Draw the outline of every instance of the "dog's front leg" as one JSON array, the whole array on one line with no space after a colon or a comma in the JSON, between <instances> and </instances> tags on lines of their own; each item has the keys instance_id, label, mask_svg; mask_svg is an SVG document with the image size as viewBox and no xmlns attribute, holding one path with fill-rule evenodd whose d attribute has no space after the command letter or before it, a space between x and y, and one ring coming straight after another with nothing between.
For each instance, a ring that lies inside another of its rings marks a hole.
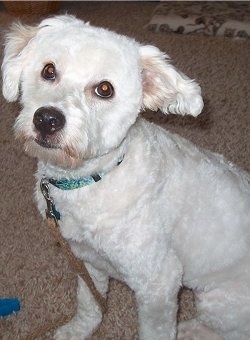
<instances>
[{"instance_id":1,"label":"dog's front leg","mask_svg":"<svg viewBox=\"0 0 250 340\"><path fill-rule=\"evenodd\" d=\"M54 338L57 340L83 340L93 333L100 323L102 319L102 315L101 310L83 279L78 276L77 306L77 310L75 315L71 321L65 325L57 329ZM106 293L108 289L108 284L109 280L107 276L100 271L97 270L91 266L86 264L86 266L99 292L105 297Z\"/></svg>"},{"instance_id":2,"label":"dog's front leg","mask_svg":"<svg viewBox=\"0 0 250 340\"><path fill-rule=\"evenodd\" d=\"M160 264L156 265L153 271L151 278L140 287L136 293L138 303L140 330L140 340L171 340L176 338L177 299L178 292L181 285L182 273L182 267L179 261L175 255L171 253L172 254L168 254L167 259Z\"/></svg>"}]
</instances>

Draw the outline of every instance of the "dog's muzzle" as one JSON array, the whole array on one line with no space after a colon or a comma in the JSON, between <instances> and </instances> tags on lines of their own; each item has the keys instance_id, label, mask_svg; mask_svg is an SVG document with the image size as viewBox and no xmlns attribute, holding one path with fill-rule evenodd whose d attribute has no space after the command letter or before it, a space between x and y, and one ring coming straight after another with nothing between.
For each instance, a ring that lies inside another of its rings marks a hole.
<instances>
[{"instance_id":1,"label":"dog's muzzle","mask_svg":"<svg viewBox=\"0 0 250 340\"><path fill-rule=\"evenodd\" d=\"M43 147L48 148L60 148L57 133L58 131L62 130L65 125L66 120L64 114L58 109L50 106L48 107L39 107L34 114L33 119L33 123L37 131L37 138L35 139L36 143Z\"/></svg>"}]
</instances>

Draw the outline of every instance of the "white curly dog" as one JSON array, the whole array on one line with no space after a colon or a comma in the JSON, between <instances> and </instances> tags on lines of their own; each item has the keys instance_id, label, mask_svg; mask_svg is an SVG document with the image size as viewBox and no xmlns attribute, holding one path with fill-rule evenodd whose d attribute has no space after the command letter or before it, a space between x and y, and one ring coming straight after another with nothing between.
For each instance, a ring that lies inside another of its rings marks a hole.
<instances>
[{"instance_id":1,"label":"white curly dog","mask_svg":"<svg viewBox=\"0 0 250 340\"><path fill-rule=\"evenodd\" d=\"M135 293L138 305L140 339L148 340L187 339L213 339L250 340L250 200L249 175L218 155L201 150L183 138L170 133L140 117L140 111L145 108L166 113L198 115L203 107L200 89L196 82L179 72L171 64L167 56L153 46L143 46L132 39L101 28L94 27L68 14L45 19L36 28L15 23L6 39L5 54L2 68L4 97L11 102L19 98L23 108L15 123L15 132L24 144L25 151L38 159L36 198L40 212L44 215L46 204L39 187L40 180L44 177L51 183L50 188L56 209L61 214L60 225L62 235L70 242L73 252L84 261L99 291L105 296L108 289L109 276L124 281ZM83 281L79 280L77 313L70 323L58 329L55 335L55 339L85 339L96 329L102 318L100 309ZM177 327L177 294L182 284L194 290L197 304L197 319L184 322Z\"/></svg>"}]
</instances>

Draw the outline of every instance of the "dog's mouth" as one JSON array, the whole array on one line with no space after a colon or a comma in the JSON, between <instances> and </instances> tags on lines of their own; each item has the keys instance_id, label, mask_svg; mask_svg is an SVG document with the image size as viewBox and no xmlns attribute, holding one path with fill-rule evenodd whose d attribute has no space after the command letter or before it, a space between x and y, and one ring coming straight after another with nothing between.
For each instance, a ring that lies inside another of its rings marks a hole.
<instances>
[{"instance_id":1,"label":"dog's mouth","mask_svg":"<svg viewBox=\"0 0 250 340\"><path fill-rule=\"evenodd\" d=\"M34 141L40 146L44 148L51 149L60 149L60 146L56 143L51 142L51 141L46 138L35 138Z\"/></svg>"},{"instance_id":2,"label":"dog's mouth","mask_svg":"<svg viewBox=\"0 0 250 340\"><path fill-rule=\"evenodd\" d=\"M16 137L21 141L24 146L24 149L27 154L40 160L41 161L48 162L60 166L64 168L76 168L79 164L83 158L79 154L74 146L70 144L65 142L62 135L47 136L43 136L40 134L33 135L29 135L25 134L21 131L16 130Z\"/></svg>"},{"instance_id":3,"label":"dog's mouth","mask_svg":"<svg viewBox=\"0 0 250 340\"><path fill-rule=\"evenodd\" d=\"M25 150L29 155L34 156L39 159L54 164L64 167L70 167L74 168L77 167L81 159L76 151L72 146L63 144L61 140L43 137L38 135L36 138L31 138L26 140L25 146Z\"/></svg>"}]
</instances>

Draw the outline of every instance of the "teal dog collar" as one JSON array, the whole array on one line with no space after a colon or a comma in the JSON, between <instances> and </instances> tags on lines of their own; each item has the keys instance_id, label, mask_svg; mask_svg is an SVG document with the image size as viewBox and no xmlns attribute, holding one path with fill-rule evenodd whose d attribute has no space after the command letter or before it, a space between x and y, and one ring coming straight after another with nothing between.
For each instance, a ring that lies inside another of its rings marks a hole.
<instances>
[{"instance_id":1,"label":"teal dog collar","mask_svg":"<svg viewBox=\"0 0 250 340\"><path fill-rule=\"evenodd\" d=\"M104 173L98 173L90 176L77 179L70 178L72 179L64 178L57 180L52 178L48 179L48 182L58 188L62 190L69 190L78 189L87 186L91 184L99 181L103 177Z\"/></svg>"},{"instance_id":2,"label":"teal dog collar","mask_svg":"<svg viewBox=\"0 0 250 340\"><path fill-rule=\"evenodd\" d=\"M72 178L63 178L58 180L53 178L48 178L47 180L49 183L62 190L72 190L81 188L89 185L96 182L100 181L106 173L107 172L100 172L89 176L76 179ZM119 160L117 163L117 166L120 165L124 158L124 154Z\"/></svg>"}]
</instances>

